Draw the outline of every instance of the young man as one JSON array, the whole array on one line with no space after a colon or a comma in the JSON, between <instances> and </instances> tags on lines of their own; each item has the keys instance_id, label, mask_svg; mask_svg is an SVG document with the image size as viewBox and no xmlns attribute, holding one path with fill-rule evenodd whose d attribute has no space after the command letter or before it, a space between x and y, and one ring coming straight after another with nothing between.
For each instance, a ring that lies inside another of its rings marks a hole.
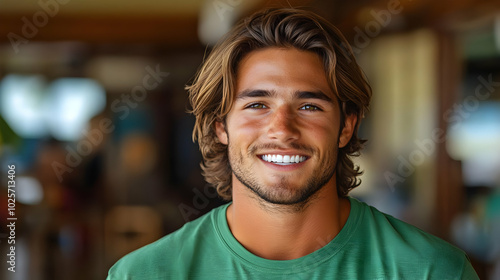
<instances>
[{"instance_id":1,"label":"young man","mask_svg":"<svg viewBox=\"0 0 500 280\"><path fill-rule=\"evenodd\" d=\"M203 169L206 180L216 187L220 196L233 202L216 209L169 235L124 257L111 268L108 279L478 279L470 263L462 251L435 237L347 196L348 192L360 183L357 177L360 173L349 157L359 154L363 141L357 137L357 128L369 105L371 90L345 39L335 27L313 13L292 9L278 9L257 13L236 26L214 49L201 68L193 84L188 88L196 122L193 135L198 141L204 158Z\"/></svg>"}]
</instances>

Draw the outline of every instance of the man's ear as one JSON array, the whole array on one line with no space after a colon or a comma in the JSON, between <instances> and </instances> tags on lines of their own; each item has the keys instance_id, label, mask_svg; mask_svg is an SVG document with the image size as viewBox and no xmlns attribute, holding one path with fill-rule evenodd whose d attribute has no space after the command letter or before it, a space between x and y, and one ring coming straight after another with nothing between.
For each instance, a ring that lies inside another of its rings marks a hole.
<instances>
[{"instance_id":1,"label":"man's ear","mask_svg":"<svg viewBox=\"0 0 500 280\"><path fill-rule=\"evenodd\" d=\"M351 114L346 116L345 115L344 126L339 137L339 148L342 148L346 146L350 140L353 134L357 121L357 117L355 114Z\"/></svg>"},{"instance_id":2,"label":"man's ear","mask_svg":"<svg viewBox=\"0 0 500 280\"><path fill-rule=\"evenodd\" d=\"M220 142L225 145L228 145L228 137L227 132L226 132L224 123L220 121L216 121L215 124L215 128L217 136Z\"/></svg>"}]
</instances>

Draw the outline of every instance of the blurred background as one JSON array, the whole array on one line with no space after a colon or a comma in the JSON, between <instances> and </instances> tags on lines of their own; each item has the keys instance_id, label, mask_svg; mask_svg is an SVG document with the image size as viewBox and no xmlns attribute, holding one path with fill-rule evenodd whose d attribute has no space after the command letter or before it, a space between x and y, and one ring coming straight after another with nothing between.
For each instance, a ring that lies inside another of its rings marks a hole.
<instances>
[{"instance_id":1,"label":"blurred background","mask_svg":"<svg viewBox=\"0 0 500 280\"><path fill-rule=\"evenodd\" d=\"M203 58L217 40L239 19L265 7L300 7L314 11L332 22L344 33L374 89L371 109L360 129L361 135L369 140L363 154L357 161L365 171L362 185L351 194L392 215L445 239L466 251L481 279L500 279L500 3L494 0L420 1L403 0L341 1L185 0L181 1L127 0L41 0L37 1L1 0L0 5L0 271L0 279L104 279L110 266L123 255L153 241L222 204L200 175L198 146L190 140L194 119L186 113L188 106L185 85L190 83ZM8 271L10 223L15 216L16 273ZM9 166L15 166L16 203L13 215L8 212Z\"/></svg>"}]
</instances>

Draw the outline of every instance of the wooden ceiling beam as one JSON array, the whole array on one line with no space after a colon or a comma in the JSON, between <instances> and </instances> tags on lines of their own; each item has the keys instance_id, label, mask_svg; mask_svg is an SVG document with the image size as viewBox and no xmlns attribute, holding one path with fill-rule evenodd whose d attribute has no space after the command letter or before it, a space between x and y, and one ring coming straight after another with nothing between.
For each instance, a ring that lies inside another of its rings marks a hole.
<instances>
[{"instance_id":1,"label":"wooden ceiling beam","mask_svg":"<svg viewBox=\"0 0 500 280\"><path fill-rule=\"evenodd\" d=\"M18 35L17 39L23 38L30 41L78 41L91 43L158 44L181 48L186 47L200 46L197 34L198 17L169 17L133 16L67 16L59 15L48 19L44 25L42 21L35 22L32 16L18 15L0 15L0 42L8 42Z\"/></svg>"}]
</instances>

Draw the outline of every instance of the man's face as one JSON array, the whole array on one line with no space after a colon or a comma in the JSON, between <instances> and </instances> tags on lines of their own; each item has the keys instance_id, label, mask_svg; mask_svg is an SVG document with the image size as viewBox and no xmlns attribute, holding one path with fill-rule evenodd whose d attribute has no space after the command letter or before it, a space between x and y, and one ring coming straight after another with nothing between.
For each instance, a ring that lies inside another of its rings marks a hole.
<instances>
[{"instance_id":1,"label":"man's face","mask_svg":"<svg viewBox=\"0 0 500 280\"><path fill-rule=\"evenodd\" d=\"M293 205L304 202L324 186L335 187L334 174L338 148L346 145L351 137L356 120L355 115L346 117L344 128L340 131L340 109L337 99L328 84L321 59L317 54L290 48L267 48L251 52L242 59L237 70L237 77L235 101L224 123L216 122L216 130L219 140L228 146L229 161L233 172L233 188L244 185L265 201L275 204Z\"/></svg>"}]
</instances>

